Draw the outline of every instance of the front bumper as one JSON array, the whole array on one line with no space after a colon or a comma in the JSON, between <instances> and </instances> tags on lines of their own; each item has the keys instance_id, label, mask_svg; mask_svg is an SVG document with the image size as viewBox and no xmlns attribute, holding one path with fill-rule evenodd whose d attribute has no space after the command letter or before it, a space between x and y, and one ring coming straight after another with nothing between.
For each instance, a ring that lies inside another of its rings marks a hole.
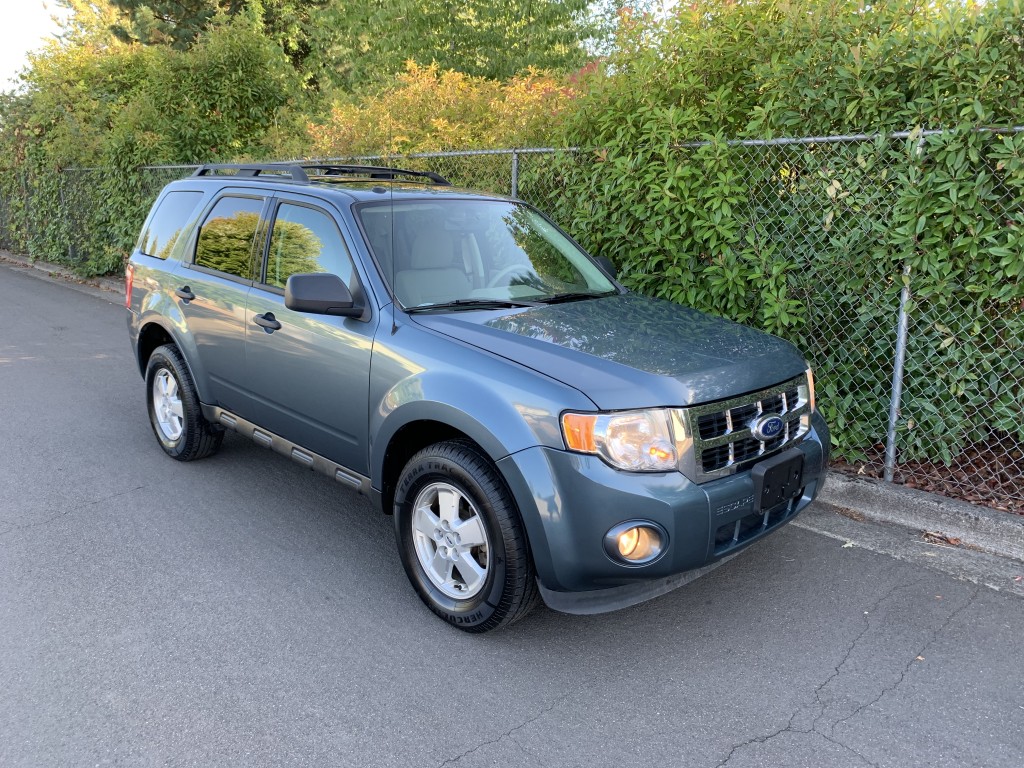
<instances>
[{"instance_id":1,"label":"front bumper","mask_svg":"<svg viewBox=\"0 0 1024 768\"><path fill-rule=\"evenodd\" d=\"M537 446L511 455L497 463L518 503L526 527L543 597L551 608L571 613L594 613L621 608L653 597L692 581L698 568L703 572L785 524L806 507L820 491L827 462L828 431L823 419L815 412L811 430L796 448L804 454L803 491L792 504L770 514L767 527L754 511L754 486L749 469L728 477L698 485L678 473L640 474L614 470L597 457ZM652 564L637 566L615 562L603 549L604 534L616 524L633 520L656 522L669 536L664 554Z\"/></svg>"}]
</instances>

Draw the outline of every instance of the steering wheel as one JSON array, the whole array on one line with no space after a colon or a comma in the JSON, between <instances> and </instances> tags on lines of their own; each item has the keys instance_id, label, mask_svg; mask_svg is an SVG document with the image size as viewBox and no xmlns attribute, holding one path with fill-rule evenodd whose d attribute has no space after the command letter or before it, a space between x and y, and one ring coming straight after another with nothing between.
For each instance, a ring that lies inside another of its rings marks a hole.
<instances>
[{"instance_id":1,"label":"steering wheel","mask_svg":"<svg viewBox=\"0 0 1024 768\"><path fill-rule=\"evenodd\" d=\"M529 272L529 268L520 264L513 264L501 270L490 279L486 286L488 288L500 287L504 278L509 277L515 274L520 273Z\"/></svg>"}]
</instances>

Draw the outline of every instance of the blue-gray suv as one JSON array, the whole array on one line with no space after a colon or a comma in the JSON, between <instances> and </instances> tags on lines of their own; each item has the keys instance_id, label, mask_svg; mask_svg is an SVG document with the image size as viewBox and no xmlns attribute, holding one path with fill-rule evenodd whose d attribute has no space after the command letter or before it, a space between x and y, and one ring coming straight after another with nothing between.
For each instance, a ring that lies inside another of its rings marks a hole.
<instances>
[{"instance_id":1,"label":"blue-gray suv","mask_svg":"<svg viewBox=\"0 0 1024 768\"><path fill-rule=\"evenodd\" d=\"M812 371L795 347L773 336L678 305L630 293L619 284L610 261L591 257L545 215L521 201L455 188L436 174L381 167L280 164L207 166L163 189L144 225L127 270L128 327L146 390L151 426L163 451L184 462L216 452L229 429L365 495L394 518L399 555L411 582L426 605L446 622L470 632L490 631L524 616L540 599L559 612L595 613L631 605L677 587L792 519L815 498L823 482L829 441L827 427L816 409Z\"/></svg>"}]
</instances>

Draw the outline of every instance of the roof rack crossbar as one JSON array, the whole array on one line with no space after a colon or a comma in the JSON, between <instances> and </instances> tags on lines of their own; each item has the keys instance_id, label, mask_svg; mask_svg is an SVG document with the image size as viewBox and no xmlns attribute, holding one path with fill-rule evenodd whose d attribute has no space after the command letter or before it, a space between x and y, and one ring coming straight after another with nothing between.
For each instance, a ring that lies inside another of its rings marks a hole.
<instances>
[{"instance_id":1,"label":"roof rack crossbar","mask_svg":"<svg viewBox=\"0 0 1024 768\"><path fill-rule=\"evenodd\" d=\"M394 181L400 176L426 179L438 185L451 186L451 182L446 178L431 171L420 171L380 166L356 165L345 165L318 163L303 164L297 163L240 163L238 164L205 164L197 168L192 176L198 177L215 175L223 171L234 171L237 177L257 177L263 175L288 175L291 180L302 183L310 183L310 175L319 177L349 175L367 178Z\"/></svg>"},{"instance_id":2,"label":"roof rack crossbar","mask_svg":"<svg viewBox=\"0 0 1024 768\"><path fill-rule=\"evenodd\" d=\"M197 177L215 175L218 171L234 170L237 177L255 177L265 174L288 174L293 181L308 183L310 179L301 166L293 164L268 164L255 163L251 164L205 164L196 169L193 175Z\"/></svg>"},{"instance_id":3,"label":"roof rack crossbar","mask_svg":"<svg viewBox=\"0 0 1024 768\"><path fill-rule=\"evenodd\" d=\"M345 165L321 163L312 163L298 166L307 171L312 170L321 170L326 172L321 175L329 176L336 175L358 175L374 179L393 180L399 176L404 176L428 179L436 184L450 186L451 182L447 178L431 171L420 171L382 166L356 165Z\"/></svg>"}]
</instances>

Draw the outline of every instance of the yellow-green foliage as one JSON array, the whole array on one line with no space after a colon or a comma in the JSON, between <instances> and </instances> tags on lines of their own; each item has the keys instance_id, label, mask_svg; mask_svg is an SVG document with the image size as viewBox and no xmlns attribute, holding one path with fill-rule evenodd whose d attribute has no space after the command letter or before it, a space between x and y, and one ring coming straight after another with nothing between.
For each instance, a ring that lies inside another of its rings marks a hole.
<instances>
[{"instance_id":1,"label":"yellow-green foliage","mask_svg":"<svg viewBox=\"0 0 1024 768\"><path fill-rule=\"evenodd\" d=\"M378 95L358 102L350 99L334 104L326 120L312 121L308 127L310 156L322 157L371 154L411 153L436 150L522 146L545 142L552 133L552 128L570 107L576 94L553 75L530 70L503 83L454 71L408 62L405 71L397 77L395 83Z\"/></svg>"}]
</instances>

